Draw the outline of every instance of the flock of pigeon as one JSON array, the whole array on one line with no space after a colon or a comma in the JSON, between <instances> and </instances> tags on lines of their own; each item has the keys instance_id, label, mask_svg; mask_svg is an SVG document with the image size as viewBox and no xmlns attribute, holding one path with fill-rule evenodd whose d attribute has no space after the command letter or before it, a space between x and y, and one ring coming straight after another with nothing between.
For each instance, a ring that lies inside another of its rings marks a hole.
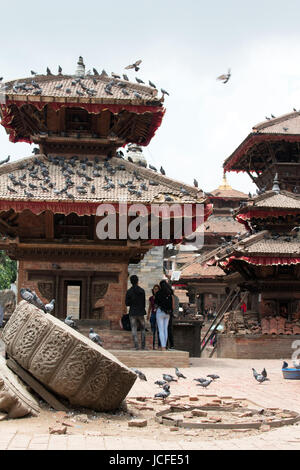
<instances>
[{"instance_id":1,"label":"flock of pigeon","mask_svg":"<svg viewBox=\"0 0 300 470\"><path fill-rule=\"evenodd\" d=\"M92 78L93 84L97 85L100 79L108 76L107 72L103 70L100 75L96 68L93 68L93 72L90 71L72 79L71 83L71 87L76 87L76 94L80 97L86 96L90 97L94 97L98 94L95 89L88 86L83 79ZM121 82L121 75L111 73L112 78L106 85L104 89L107 95L113 95L113 87L118 87L125 96L130 96L130 93L133 93L134 97L140 100L144 98L138 92L129 88L127 90L127 83L129 79L127 75L123 73L123 79ZM0 92L6 91L12 89L14 93L19 93L20 91L31 92L35 95L41 95L43 91L41 84L37 82L33 77L30 83L17 81L12 83L5 84L1 84ZM125 69L133 69L137 72L140 68L142 60L138 60L135 62L125 67ZM61 90L68 94L72 94L72 89L70 88L63 89L63 82L55 86L55 90ZM135 77L137 84L146 84L141 78ZM156 90L157 88L155 84L149 79L149 86ZM47 67L46 72L47 76L53 76L53 75L49 67ZM58 65L58 76L62 76L62 67ZM40 75L32 69L30 74L34 77ZM170 95L165 89L161 88L162 95ZM3 77L0 78L0 84L2 81Z\"/></svg>"},{"instance_id":2,"label":"flock of pigeon","mask_svg":"<svg viewBox=\"0 0 300 470\"><path fill-rule=\"evenodd\" d=\"M104 182L102 187L106 192L116 188L125 188L131 194L135 194L139 199L143 194L143 192L148 191L148 187L144 180L144 176L140 174L137 167L131 171L121 161L125 156L121 150L115 155L120 159L120 163L114 166L110 164L111 155L102 160L96 156L91 162L88 158L81 158L74 156L67 158L63 156L46 156L49 163L59 168L64 179L64 186L58 189L57 186L58 181L52 179L49 170L49 166L44 160L36 157L29 162L23 162L18 169L23 170L22 176L17 177L14 173L9 173L10 184L7 184L7 190L9 194L15 194L19 191L15 190L17 186L24 190L24 195L28 198L34 198L34 192L41 188L45 194L52 190L56 196L63 195L72 200L76 199L76 195L96 195L96 189L95 183L97 178L104 177ZM188 190L183 187L179 187L180 197L190 196ZM125 171L130 172L132 176L125 181L121 174ZM151 186L158 186L160 183L155 179L150 179L148 183ZM165 201L174 201L173 197L166 193L165 196ZM167 175L162 165L159 170L162 175ZM159 171L150 163L149 168L154 172ZM81 178L79 184L74 182L74 176ZM10 157L7 157L0 165L9 161ZM38 154L38 149L34 149L34 153ZM114 175L120 175L118 180ZM139 166L146 166L141 162ZM133 162L129 156L128 161ZM198 184L195 179L194 184Z\"/></svg>"}]
</instances>

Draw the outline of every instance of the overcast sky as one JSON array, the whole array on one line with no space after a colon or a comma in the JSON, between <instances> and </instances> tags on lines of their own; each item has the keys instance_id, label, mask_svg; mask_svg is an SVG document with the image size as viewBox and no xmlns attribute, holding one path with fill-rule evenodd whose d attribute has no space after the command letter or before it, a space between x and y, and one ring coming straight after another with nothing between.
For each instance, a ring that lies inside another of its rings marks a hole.
<instances>
[{"instance_id":1,"label":"overcast sky","mask_svg":"<svg viewBox=\"0 0 300 470\"><path fill-rule=\"evenodd\" d=\"M0 56L0 75L6 80L28 77L32 69L44 74L47 66L55 73L59 64L65 73L74 73L79 54L83 56L87 70L95 67L100 71L104 68L107 72L124 73L124 67L138 59L143 59L140 71L127 73L132 81L137 76L169 91L165 104L167 110L162 124L152 141L144 152L149 163L163 166L168 176L191 185L195 176L205 191L212 191L221 183L223 162L251 131L252 126L262 121L272 113L276 116L292 111L293 107L300 108L300 0L254 0L247 2L236 0L196 0L110 1L94 0L84 1L55 0L45 3L35 0L17 1L0 3L2 48ZM31 155L31 147L26 144L10 144L4 128L0 125L0 142L1 154L4 158L9 154L15 159ZM228 180L234 188L247 192L256 190L247 175L228 173ZM216 80L217 76L226 72L230 66L233 75L226 85Z\"/></svg>"}]
</instances>

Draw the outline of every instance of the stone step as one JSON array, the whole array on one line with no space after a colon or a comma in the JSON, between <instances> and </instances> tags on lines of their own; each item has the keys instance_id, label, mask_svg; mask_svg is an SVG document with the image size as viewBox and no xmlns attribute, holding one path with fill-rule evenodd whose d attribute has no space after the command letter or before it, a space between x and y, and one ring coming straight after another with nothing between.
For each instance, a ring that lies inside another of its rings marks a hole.
<instances>
[{"instance_id":1,"label":"stone step","mask_svg":"<svg viewBox=\"0 0 300 470\"><path fill-rule=\"evenodd\" d=\"M190 365L189 353L185 351L175 350L160 351L156 350L137 350L117 350L111 349L109 352L113 354L116 358L128 367L147 367L160 368L189 367Z\"/></svg>"}]
</instances>

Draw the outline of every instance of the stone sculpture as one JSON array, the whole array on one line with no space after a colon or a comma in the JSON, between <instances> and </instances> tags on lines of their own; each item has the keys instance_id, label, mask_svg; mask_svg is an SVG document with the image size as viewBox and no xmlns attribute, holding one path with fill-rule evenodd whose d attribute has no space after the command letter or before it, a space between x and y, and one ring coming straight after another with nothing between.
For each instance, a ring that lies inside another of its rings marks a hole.
<instances>
[{"instance_id":1,"label":"stone sculpture","mask_svg":"<svg viewBox=\"0 0 300 470\"><path fill-rule=\"evenodd\" d=\"M6 352L11 357L22 367L30 373L47 388L57 394L69 400L70 404L94 409L100 411L109 411L117 409L128 393L136 379L136 375L128 368L107 351L90 340L55 317L49 314L44 314L40 309L22 300L17 307L3 331L3 340L6 346Z\"/></svg>"}]
</instances>

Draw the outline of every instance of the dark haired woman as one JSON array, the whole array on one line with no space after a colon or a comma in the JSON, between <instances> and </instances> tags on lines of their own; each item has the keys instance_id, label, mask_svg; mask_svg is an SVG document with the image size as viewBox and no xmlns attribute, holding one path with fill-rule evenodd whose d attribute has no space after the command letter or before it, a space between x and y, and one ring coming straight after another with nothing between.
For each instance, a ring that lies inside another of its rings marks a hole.
<instances>
[{"instance_id":1,"label":"dark haired woman","mask_svg":"<svg viewBox=\"0 0 300 470\"><path fill-rule=\"evenodd\" d=\"M168 337L168 327L170 316L173 312L175 308L175 301L172 289L166 281L162 280L160 283L160 290L156 293L155 298L155 304L157 305L156 318L162 350L166 350L166 348Z\"/></svg>"},{"instance_id":2,"label":"dark haired woman","mask_svg":"<svg viewBox=\"0 0 300 470\"><path fill-rule=\"evenodd\" d=\"M153 351L155 348L155 339L157 333L158 345L159 349L161 345L160 340L158 332L156 317L157 306L155 303L155 296L158 291L159 291L160 287L157 284L153 286L152 293L153 294L149 299L149 305L147 317L148 322L150 319L151 328L153 336Z\"/></svg>"}]
</instances>

